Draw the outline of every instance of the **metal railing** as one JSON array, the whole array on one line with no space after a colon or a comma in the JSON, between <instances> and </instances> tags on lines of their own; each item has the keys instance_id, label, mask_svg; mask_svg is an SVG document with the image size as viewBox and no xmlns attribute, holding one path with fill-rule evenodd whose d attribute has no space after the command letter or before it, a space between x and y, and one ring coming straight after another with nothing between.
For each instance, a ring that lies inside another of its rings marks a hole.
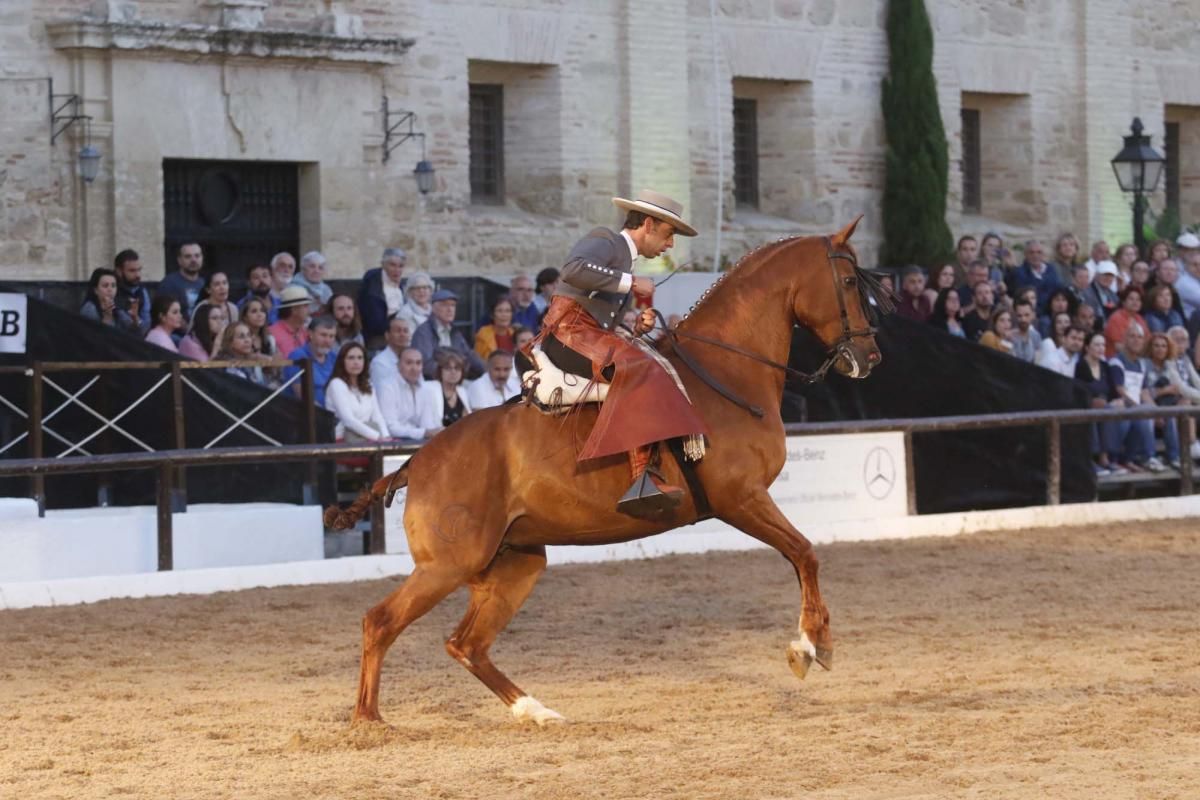
<instances>
[{"instance_id":1,"label":"metal railing","mask_svg":"<svg viewBox=\"0 0 1200 800\"><path fill-rule=\"evenodd\" d=\"M308 444L273 447L205 448L68 458L34 458L0 461L0 477L32 476L43 480L47 475L147 469L155 470L158 537L158 566L161 571L173 569L172 502L175 472L180 468L258 462L313 461L368 456L368 477L372 483L383 476L383 456L415 453L421 446L385 442L360 444ZM1200 415L1200 406L1168 406L1125 409L1063 410L929 418L889 419L790 424L785 426L787 434L796 436L845 433L903 432L907 465L907 492L909 513L917 514L912 437L917 434L1028 427L1046 428L1047 504L1054 505L1061 503L1061 431L1063 426L1129 419L1194 418ZM365 551L370 554L386 553L386 537L381 500L372 504ZM1193 493L1193 468L1188 453L1193 438L1189 425L1181 425L1181 495Z\"/></svg>"},{"instance_id":2,"label":"metal railing","mask_svg":"<svg viewBox=\"0 0 1200 800\"><path fill-rule=\"evenodd\" d=\"M291 386L298 384L304 412L303 438L309 445L316 442L315 396L311 366L308 359L292 360L148 361L34 362L28 366L0 366L0 374L18 374L29 378L25 410L0 394L0 404L27 421L26 431L0 445L0 455L27 438L30 459L43 458L46 433L67 448L54 457L62 459L78 451L84 457L94 457L84 446L112 430L146 452L156 452L154 448L118 423L155 394L162 385L169 383L169 439L175 452L187 448L184 412L185 386L233 422L202 448L210 449L238 428L246 429L265 443L278 447L284 445L252 424L248 420ZM281 368L298 366L298 373L283 383L247 412L239 416L225 407L185 374L190 371L240 367ZM141 371L166 370L165 374L138 398L110 417L107 408L96 409L82 399L82 395L101 381L101 373L117 371ZM47 424L62 411L75 406L100 422L99 427L78 441L72 442ZM82 387L73 391L54 380L52 374L96 372ZM46 498L44 475L33 474L32 493L40 514L44 514ZM175 482L177 506L185 505L186 471L180 466ZM47 387L62 396L62 402L47 413L43 412ZM312 492L317 480L315 467L310 470L306 492Z\"/></svg>"}]
</instances>

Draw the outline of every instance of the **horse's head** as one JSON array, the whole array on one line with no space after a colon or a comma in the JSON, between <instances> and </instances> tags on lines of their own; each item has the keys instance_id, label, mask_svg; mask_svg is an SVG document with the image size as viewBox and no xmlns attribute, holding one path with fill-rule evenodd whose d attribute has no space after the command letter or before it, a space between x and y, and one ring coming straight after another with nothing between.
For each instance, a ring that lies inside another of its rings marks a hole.
<instances>
[{"instance_id":1,"label":"horse's head","mask_svg":"<svg viewBox=\"0 0 1200 800\"><path fill-rule=\"evenodd\" d=\"M849 242L861 216L831 237L812 237L801 270L804 276L796 283L797 290L793 299L793 310L797 322L812 331L827 348L834 370L851 378L864 378L883 358L876 344L874 322L878 311L889 311L892 305L887 293L872 274L858 266L856 254Z\"/></svg>"}]
</instances>

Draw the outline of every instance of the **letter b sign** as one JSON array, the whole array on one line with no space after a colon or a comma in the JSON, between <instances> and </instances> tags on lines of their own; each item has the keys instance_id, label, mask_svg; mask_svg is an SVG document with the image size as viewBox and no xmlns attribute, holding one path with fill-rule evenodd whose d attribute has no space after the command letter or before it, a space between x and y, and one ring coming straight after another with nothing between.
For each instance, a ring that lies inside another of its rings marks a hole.
<instances>
[{"instance_id":1,"label":"letter b sign","mask_svg":"<svg viewBox=\"0 0 1200 800\"><path fill-rule=\"evenodd\" d=\"M2 293L0 297L0 353L26 353L27 297L22 294Z\"/></svg>"}]
</instances>

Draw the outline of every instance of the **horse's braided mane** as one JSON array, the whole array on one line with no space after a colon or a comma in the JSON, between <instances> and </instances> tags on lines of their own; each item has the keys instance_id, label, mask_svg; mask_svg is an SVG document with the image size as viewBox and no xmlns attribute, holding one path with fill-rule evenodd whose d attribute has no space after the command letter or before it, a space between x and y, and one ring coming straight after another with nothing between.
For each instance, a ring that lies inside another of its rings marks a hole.
<instances>
[{"instance_id":1,"label":"horse's braided mane","mask_svg":"<svg viewBox=\"0 0 1200 800\"><path fill-rule=\"evenodd\" d=\"M713 290L748 260L758 255L764 250L804 237L796 236L783 237L772 242L765 243L743 255L730 269L720 274L716 281L708 287L690 308L686 314L681 318L680 322L686 321L702 304L709 297Z\"/></svg>"}]
</instances>

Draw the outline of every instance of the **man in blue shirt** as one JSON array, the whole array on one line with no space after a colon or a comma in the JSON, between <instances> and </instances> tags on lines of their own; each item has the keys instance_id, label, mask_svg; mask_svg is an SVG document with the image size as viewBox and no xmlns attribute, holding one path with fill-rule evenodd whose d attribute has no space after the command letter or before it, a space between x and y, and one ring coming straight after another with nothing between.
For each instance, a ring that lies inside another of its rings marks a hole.
<instances>
[{"instance_id":1,"label":"man in blue shirt","mask_svg":"<svg viewBox=\"0 0 1200 800\"><path fill-rule=\"evenodd\" d=\"M1044 246L1039 240L1032 240L1026 243L1024 263L1016 271L1015 283L1017 291L1027 286L1035 287L1037 294L1037 308L1044 309L1052 292L1062 285L1056 270L1046 263Z\"/></svg>"},{"instance_id":2,"label":"man in blue shirt","mask_svg":"<svg viewBox=\"0 0 1200 800\"><path fill-rule=\"evenodd\" d=\"M203 264L203 256L200 244L193 242L180 244L177 253L178 271L165 276L158 286L156 295L170 295L179 301L184 320L190 320L193 312L201 297L202 291L205 285L205 280L201 275Z\"/></svg>"},{"instance_id":3,"label":"man in blue shirt","mask_svg":"<svg viewBox=\"0 0 1200 800\"><path fill-rule=\"evenodd\" d=\"M336 323L331 317L321 316L312 320L309 325L309 341L303 346L291 352L288 356L289 360L309 359L312 371L315 406L325 408L325 390L332 377L333 369L336 359ZM284 368L284 378L285 382L299 373L300 367L293 365ZM301 396L301 378L291 385L297 396Z\"/></svg>"},{"instance_id":4,"label":"man in blue shirt","mask_svg":"<svg viewBox=\"0 0 1200 800\"><path fill-rule=\"evenodd\" d=\"M151 302L148 290L141 283L142 267L138 253L131 249L126 249L117 254L114 260L114 269L117 275L119 306L138 321L138 331L143 336L150 330L150 308Z\"/></svg>"}]
</instances>

